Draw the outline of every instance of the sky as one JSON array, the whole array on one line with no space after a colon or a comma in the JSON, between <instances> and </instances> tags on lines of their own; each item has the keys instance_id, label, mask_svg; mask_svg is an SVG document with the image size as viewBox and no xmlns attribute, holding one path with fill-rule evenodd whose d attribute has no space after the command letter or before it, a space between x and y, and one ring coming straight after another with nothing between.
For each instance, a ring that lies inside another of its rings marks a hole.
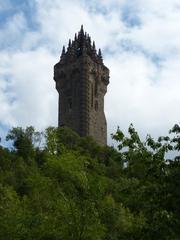
<instances>
[{"instance_id":1,"label":"sky","mask_svg":"<svg viewBox=\"0 0 180 240\"><path fill-rule=\"evenodd\" d=\"M74 34L79 31L81 23L96 43L97 48L101 48L105 65L110 69L110 82L105 99L105 111L108 129L108 143L112 144L110 134L115 132L118 125L125 133L131 122L143 138L149 133L153 136L166 135L171 127L180 120L180 14L180 0L174 0L69 0L0 0L0 136L4 137L8 130L14 126L20 126L24 127L32 125L41 130L49 126L57 126L58 118L58 94L55 89L55 83L53 79L53 67L59 60L63 44L67 46L69 38L74 38Z\"/></svg>"}]
</instances>

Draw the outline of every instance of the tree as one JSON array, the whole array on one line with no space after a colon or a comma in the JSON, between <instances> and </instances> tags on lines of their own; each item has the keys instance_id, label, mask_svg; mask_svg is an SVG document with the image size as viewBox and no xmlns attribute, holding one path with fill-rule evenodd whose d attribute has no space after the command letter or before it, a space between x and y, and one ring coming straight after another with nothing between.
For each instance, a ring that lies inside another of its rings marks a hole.
<instances>
[{"instance_id":1,"label":"tree","mask_svg":"<svg viewBox=\"0 0 180 240\"><path fill-rule=\"evenodd\" d=\"M113 136L118 145L118 150L108 146L100 146L90 137L82 138L68 128L48 127L43 134L38 132L32 127L24 128L13 128L9 133L6 140L12 140L14 149L7 149L0 146L0 239L15 240L25 239L30 240L34 239L41 240L59 239L70 240L123 240L127 239L138 240L150 240L154 239L165 240L176 240L180 238L180 213L179 209L180 201L180 192L179 188L180 182L179 134L180 130L179 125L175 125L170 132L169 136L162 136L155 140L149 134L145 141L141 140L136 130L130 124L128 137L119 128ZM166 159L166 154L170 151L176 151L176 156L171 159ZM44 145L42 149L41 141Z\"/></svg>"}]
</instances>

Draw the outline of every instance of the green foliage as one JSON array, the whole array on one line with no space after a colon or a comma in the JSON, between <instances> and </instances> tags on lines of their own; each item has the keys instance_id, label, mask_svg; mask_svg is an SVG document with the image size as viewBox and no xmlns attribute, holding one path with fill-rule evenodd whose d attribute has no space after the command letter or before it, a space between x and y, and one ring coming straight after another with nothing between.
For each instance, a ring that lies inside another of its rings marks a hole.
<instances>
[{"instance_id":1,"label":"green foliage","mask_svg":"<svg viewBox=\"0 0 180 240\"><path fill-rule=\"evenodd\" d=\"M33 157L34 155L34 145L38 142L40 146L41 138L41 133L35 131L35 129L31 126L24 129L20 127L12 128L14 129L10 130L6 138L7 142L8 140L12 140L13 141L13 145L18 155L28 160L28 159Z\"/></svg>"},{"instance_id":2,"label":"green foliage","mask_svg":"<svg viewBox=\"0 0 180 240\"><path fill-rule=\"evenodd\" d=\"M118 128L116 133L111 137L118 142L118 150L107 146L100 146L90 137L81 138L70 129L50 127L46 129L44 133L37 132L33 127L21 128L13 128L9 133L6 139L12 141L14 149L10 150L0 146L0 239L13 240L57 240L61 239L66 240L151 240L155 239L164 240L175 240L180 239L180 166L180 159L178 154L180 149L180 127L177 123L172 129L169 136L162 136L156 141L149 134L144 143L139 136L131 123L127 136ZM166 160L166 154L175 150L176 156Z\"/></svg>"}]
</instances>

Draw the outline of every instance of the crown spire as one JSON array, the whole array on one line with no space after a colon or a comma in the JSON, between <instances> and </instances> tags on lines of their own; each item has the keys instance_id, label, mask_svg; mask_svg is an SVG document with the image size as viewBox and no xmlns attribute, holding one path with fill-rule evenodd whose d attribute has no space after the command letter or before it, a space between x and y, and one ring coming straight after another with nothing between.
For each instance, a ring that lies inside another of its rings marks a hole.
<instances>
[{"instance_id":1,"label":"crown spire","mask_svg":"<svg viewBox=\"0 0 180 240\"><path fill-rule=\"evenodd\" d=\"M86 55L90 57L95 61L100 62L98 63L102 62L102 56L100 48L97 52L96 48L95 41L91 42L91 39L88 33L84 31L83 26L82 24L80 30L78 33L76 33L73 40L69 39L67 50L66 50L64 46L63 47L61 58L65 61L69 59L72 59L69 61L74 61L72 60L79 57L82 55ZM67 51L67 53L65 52Z\"/></svg>"}]
</instances>

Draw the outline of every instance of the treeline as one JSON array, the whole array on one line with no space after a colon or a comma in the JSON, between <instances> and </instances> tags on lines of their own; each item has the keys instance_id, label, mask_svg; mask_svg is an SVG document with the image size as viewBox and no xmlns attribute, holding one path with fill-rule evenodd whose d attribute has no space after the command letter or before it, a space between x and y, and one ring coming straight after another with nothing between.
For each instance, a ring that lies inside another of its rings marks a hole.
<instances>
[{"instance_id":1,"label":"treeline","mask_svg":"<svg viewBox=\"0 0 180 240\"><path fill-rule=\"evenodd\" d=\"M13 128L7 136L7 140L12 141L13 149L8 149L0 146L0 240L131 240L180 240L180 234L180 125L175 125L168 136L159 138L156 142L149 134L143 143L131 124L126 137L120 129L111 137L118 143L118 150L108 146L103 147L96 144L90 137L82 138L69 129L49 127L42 133L35 131L34 127L20 128ZM171 159L166 160L166 154L170 151L177 155Z\"/></svg>"}]
</instances>

